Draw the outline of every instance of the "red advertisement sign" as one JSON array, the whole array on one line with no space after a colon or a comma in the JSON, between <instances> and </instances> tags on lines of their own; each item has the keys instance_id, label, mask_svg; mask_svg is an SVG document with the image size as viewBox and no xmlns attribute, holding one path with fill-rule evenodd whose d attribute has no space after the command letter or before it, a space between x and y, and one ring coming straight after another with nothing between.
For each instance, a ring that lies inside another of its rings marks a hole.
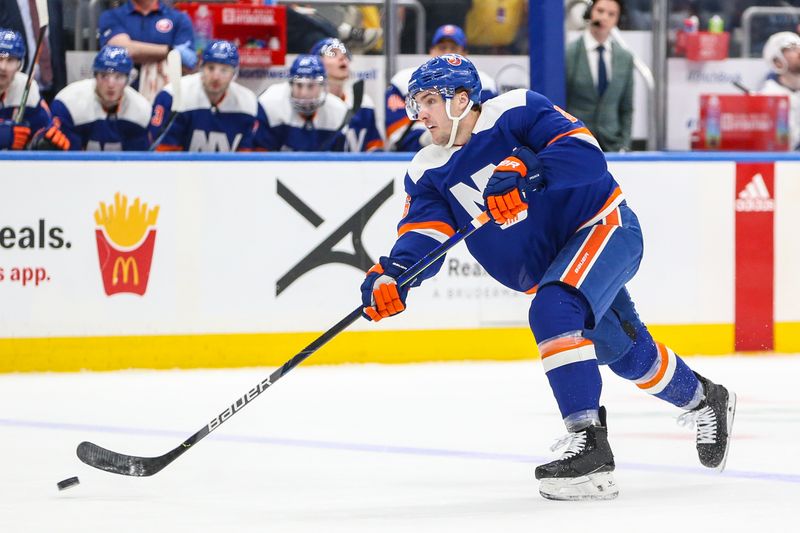
<instances>
[{"instance_id":1,"label":"red advertisement sign","mask_svg":"<svg viewBox=\"0 0 800 533\"><path fill-rule=\"evenodd\" d=\"M700 96L700 114L699 129L692 134L691 149L753 151L785 151L789 149L789 102L787 96L755 95L727 95L705 94Z\"/></svg>"},{"instance_id":2,"label":"red advertisement sign","mask_svg":"<svg viewBox=\"0 0 800 533\"><path fill-rule=\"evenodd\" d=\"M137 197L129 207L127 197L117 192L114 204L108 206L101 201L99 209L95 211L95 220L98 226L96 230L96 238L99 262L105 293L111 295L124 292L142 295L146 292L150 271L156 236L155 224L158 216L158 206L149 209L146 203L141 203Z\"/></svg>"},{"instance_id":3,"label":"red advertisement sign","mask_svg":"<svg viewBox=\"0 0 800 533\"><path fill-rule=\"evenodd\" d=\"M735 226L735 350L740 351L768 351L774 348L774 163L737 163L736 177Z\"/></svg>"}]
</instances>

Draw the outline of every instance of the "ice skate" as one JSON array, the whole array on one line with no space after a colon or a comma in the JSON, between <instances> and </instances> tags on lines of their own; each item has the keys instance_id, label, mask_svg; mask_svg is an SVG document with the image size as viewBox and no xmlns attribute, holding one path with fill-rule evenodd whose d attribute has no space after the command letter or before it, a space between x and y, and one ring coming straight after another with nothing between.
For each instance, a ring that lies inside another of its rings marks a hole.
<instances>
[{"instance_id":1,"label":"ice skate","mask_svg":"<svg viewBox=\"0 0 800 533\"><path fill-rule=\"evenodd\" d=\"M612 474L615 468L612 451L607 439L607 429L605 417L605 407L600 407L601 426L590 426L579 431L570 433L558 441L551 449L555 450L566 444L567 448L559 459L537 467L535 471L535 477L540 480L540 493L543 497L554 500L602 500L615 498L619 493Z\"/></svg>"},{"instance_id":2,"label":"ice skate","mask_svg":"<svg viewBox=\"0 0 800 533\"><path fill-rule=\"evenodd\" d=\"M705 466L722 472L726 465L736 407L736 395L728 391L724 386L715 384L695 372L696 376L702 385L705 396L704 400L694 409L683 414L678 417L678 424L684 426L696 426L696 446L700 461Z\"/></svg>"}]
</instances>

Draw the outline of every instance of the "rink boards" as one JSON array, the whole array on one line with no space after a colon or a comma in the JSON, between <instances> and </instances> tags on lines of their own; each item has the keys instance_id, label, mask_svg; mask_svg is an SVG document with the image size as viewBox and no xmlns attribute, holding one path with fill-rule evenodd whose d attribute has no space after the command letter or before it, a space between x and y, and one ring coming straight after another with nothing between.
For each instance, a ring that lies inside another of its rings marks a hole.
<instances>
[{"instance_id":1,"label":"rink boards","mask_svg":"<svg viewBox=\"0 0 800 533\"><path fill-rule=\"evenodd\" d=\"M252 366L281 364L358 305L363 271L389 250L405 203L402 181L409 158L404 155L351 156L255 155L78 155L3 154L0 163L0 371ZM800 288L793 265L800 264L800 242L793 231L800 223L800 156L768 154L636 154L610 157L610 168L640 219L645 237L645 256L639 272L629 287L642 317L659 338L684 354L725 354L736 351L800 352ZM475 359L515 359L536 357L535 343L526 323L530 296L513 293L490 279L462 246L450 252L439 275L411 293L408 312L375 325L361 320L310 359L310 363L387 362ZM128 216L119 216L123 201Z\"/></svg>"}]
</instances>

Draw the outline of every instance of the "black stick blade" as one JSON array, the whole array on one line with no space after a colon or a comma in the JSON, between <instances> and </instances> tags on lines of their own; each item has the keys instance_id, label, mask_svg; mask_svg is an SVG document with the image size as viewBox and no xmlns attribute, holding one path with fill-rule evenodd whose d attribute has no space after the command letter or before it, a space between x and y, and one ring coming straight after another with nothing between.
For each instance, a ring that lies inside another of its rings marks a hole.
<instances>
[{"instance_id":1,"label":"black stick blade","mask_svg":"<svg viewBox=\"0 0 800 533\"><path fill-rule=\"evenodd\" d=\"M154 475L172 461L168 456L154 457L141 457L122 454L108 450L90 442L82 442L77 449L77 456L84 463L95 468L109 472L127 476L144 477Z\"/></svg>"}]
</instances>

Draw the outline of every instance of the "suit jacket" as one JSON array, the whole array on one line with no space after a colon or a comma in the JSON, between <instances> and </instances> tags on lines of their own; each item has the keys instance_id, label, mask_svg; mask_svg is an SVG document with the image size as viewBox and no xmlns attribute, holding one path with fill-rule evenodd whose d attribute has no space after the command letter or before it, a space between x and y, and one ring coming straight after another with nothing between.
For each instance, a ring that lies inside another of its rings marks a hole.
<instances>
[{"instance_id":1,"label":"suit jacket","mask_svg":"<svg viewBox=\"0 0 800 533\"><path fill-rule=\"evenodd\" d=\"M567 77L567 111L583 121L598 140L604 151L618 151L622 149L630 149L633 106L633 58L631 54L620 47L616 42L612 42L612 59L611 78L602 97L599 96L592 77L583 36L568 45L566 53Z\"/></svg>"},{"instance_id":2,"label":"suit jacket","mask_svg":"<svg viewBox=\"0 0 800 533\"><path fill-rule=\"evenodd\" d=\"M53 72L53 87L46 91L42 91L49 100L66 85L66 66L63 25L63 0L48 0L49 24L49 33L48 44L50 45L51 61ZM27 46L27 36L18 5L16 0L0 0L0 28L9 29L19 32L23 37ZM27 49L26 51L26 59L24 63L23 70L27 69Z\"/></svg>"}]
</instances>

